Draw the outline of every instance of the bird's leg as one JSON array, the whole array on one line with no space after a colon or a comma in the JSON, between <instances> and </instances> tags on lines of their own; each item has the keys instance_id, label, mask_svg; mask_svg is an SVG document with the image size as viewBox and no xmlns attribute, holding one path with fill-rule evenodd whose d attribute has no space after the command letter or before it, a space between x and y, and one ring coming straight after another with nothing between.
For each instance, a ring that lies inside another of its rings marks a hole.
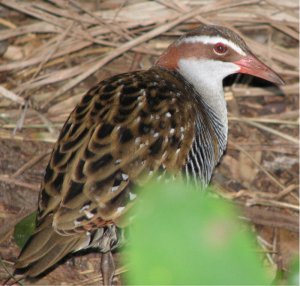
<instances>
[{"instance_id":1,"label":"bird's leg","mask_svg":"<svg viewBox=\"0 0 300 286\"><path fill-rule=\"evenodd\" d=\"M107 286L109 285L113 285L113 279L115 270L115 266L113 257L111 251L109 251L105 253L102 253L101 264L101 271L103 279L103 285Z\"/></svg>"}]
</instances>

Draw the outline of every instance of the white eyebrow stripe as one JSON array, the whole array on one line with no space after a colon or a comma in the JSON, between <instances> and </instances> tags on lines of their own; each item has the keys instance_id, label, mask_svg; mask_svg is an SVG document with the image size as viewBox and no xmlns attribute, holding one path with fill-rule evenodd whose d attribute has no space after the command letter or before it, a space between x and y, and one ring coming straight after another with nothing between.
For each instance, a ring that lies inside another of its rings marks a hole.
<instances>
[{"instance_id":1,"label":"white eyebrow stripe","mask_svg":"<svg viewBox=\"0 0 300 286\"><path fill-rule=\"evenodd\" d=\"M219 36L191 36L193 37L188 37L183 39L182 42L187 43L198 43L200 42L206 44L212 44L212 45L220 42L230 47L238 53L244 56L246 56L245 52L239 47L236 44L229 40L223 38Z\"/></svg>"}]
</instances>

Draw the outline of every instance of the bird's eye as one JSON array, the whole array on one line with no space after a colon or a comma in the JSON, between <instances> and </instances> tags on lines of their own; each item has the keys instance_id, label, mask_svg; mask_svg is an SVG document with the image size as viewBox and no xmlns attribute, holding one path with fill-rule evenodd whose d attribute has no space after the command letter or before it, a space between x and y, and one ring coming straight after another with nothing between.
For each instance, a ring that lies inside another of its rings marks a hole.
<instances>
[{"instance_id":1,"label":"bird's eye","mask_svg":"<svg viewBox=\"0 0 300 286\"><path fill-rule=\"evenodd\" d=\"M216 54L220 55L224 55L227 51L228 50L227 46L222 43L219 43L215 44L213 49Z\"/></svg>"}]
</instances>

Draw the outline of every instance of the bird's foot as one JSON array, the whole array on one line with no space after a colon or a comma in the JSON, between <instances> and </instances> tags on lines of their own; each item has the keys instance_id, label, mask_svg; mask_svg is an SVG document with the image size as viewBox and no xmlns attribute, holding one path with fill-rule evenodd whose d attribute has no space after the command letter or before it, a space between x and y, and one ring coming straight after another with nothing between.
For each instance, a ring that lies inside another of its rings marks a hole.
<instances>
[{"instance_id":1,"label":"bird's foot","mask_svg":"<svg viewBox=\"0 0 300 286\"><path fill-rule=\"evenodd\" d=\"M101 264L101 270L103 281L103 285L108 286L113 285L113 279L115 270L115 266L113 257L111 251L109 251L105 253L102 253Z\"/></svg>"}]
</instances>

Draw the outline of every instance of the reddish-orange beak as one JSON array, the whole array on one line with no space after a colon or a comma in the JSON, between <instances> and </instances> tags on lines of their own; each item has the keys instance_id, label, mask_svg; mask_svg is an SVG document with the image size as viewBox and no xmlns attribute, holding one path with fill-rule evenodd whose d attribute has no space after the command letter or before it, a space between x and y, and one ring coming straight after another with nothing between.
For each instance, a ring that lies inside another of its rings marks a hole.
<instances>
[{"instance_id":1,"label":"reddish-orange beak","mask_svg":"<svg viewBox=\"0 0 300 286\"><path fill-rule=\"evenodd\" d=\"M240 66L240 73L250 74L251 75L262 78L266 80L274 83L278 85L284 85L285 83L284 81L279 75L266 65L255 57L254 55L249 55L234 63Z\"/></svg>"}]
</instances>

